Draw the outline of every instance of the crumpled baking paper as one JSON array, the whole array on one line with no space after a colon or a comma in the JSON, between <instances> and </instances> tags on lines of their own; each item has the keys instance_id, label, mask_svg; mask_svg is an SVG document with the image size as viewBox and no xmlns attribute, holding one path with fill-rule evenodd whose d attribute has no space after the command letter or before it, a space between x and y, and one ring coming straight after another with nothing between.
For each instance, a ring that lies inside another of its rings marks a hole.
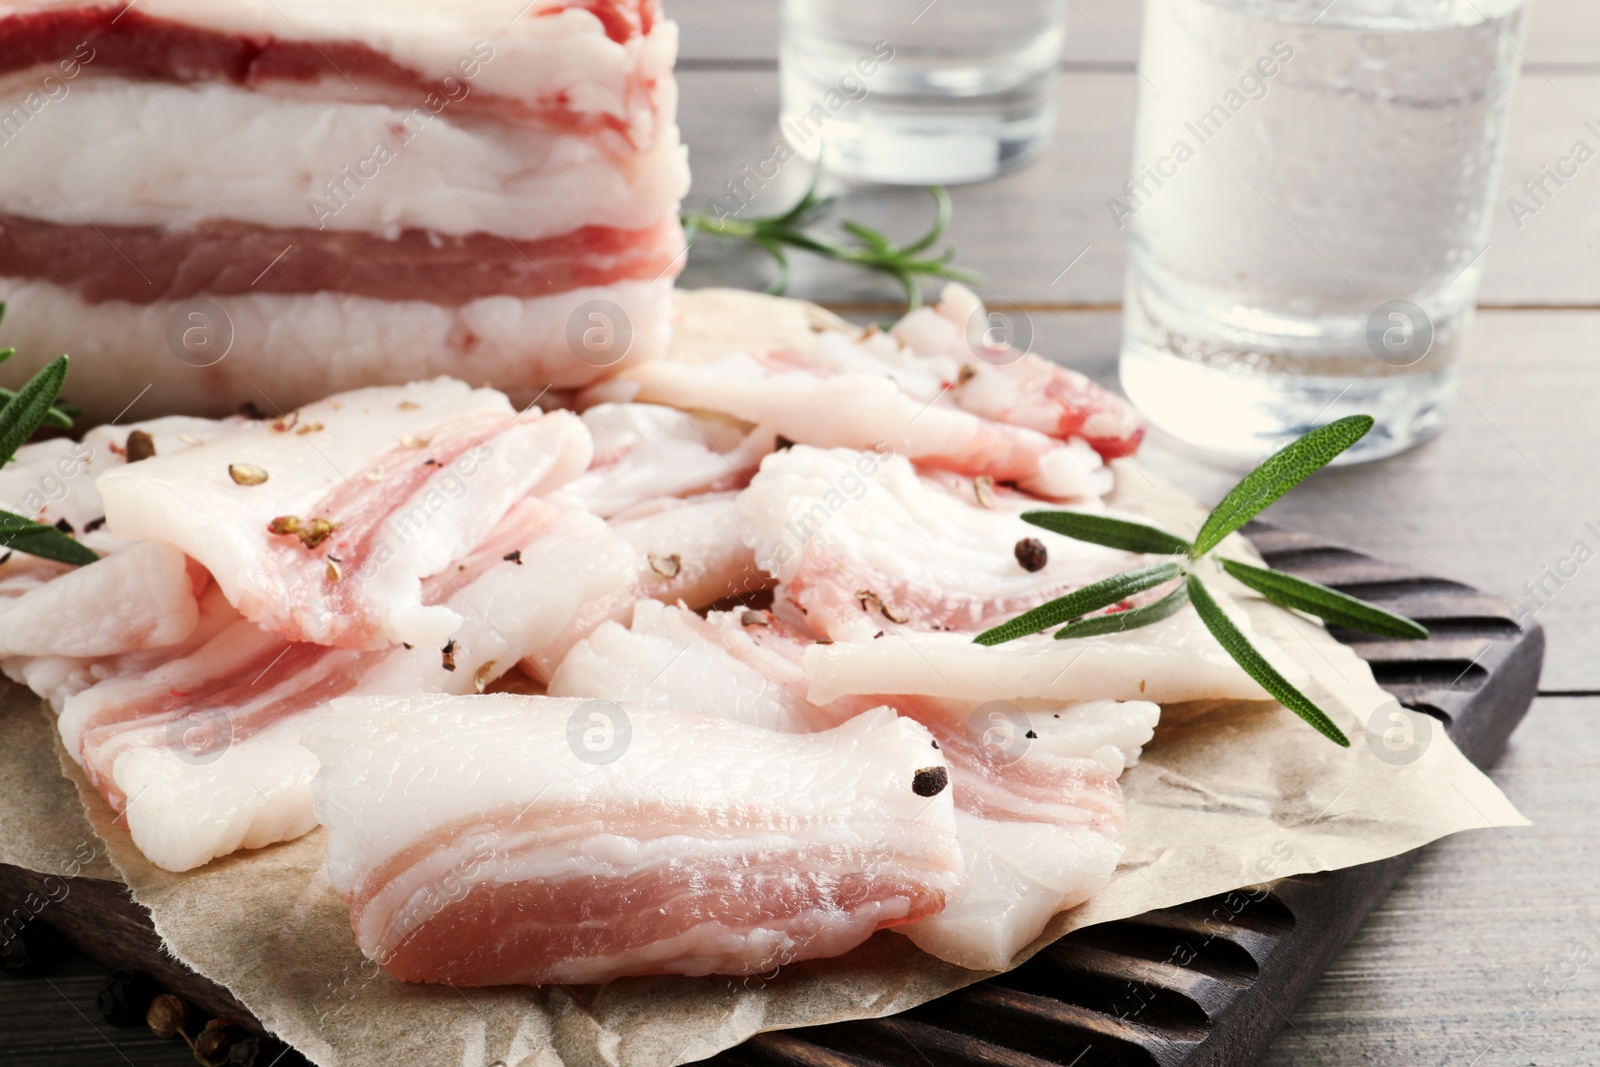
<instances>
[{"instance_id":1,"label":"crumpled baking paper","mask_svg":"<svg viewBox=\"0 0 1600 1067\"><path fill-rule=\"evenodd\" d=\"M271 1029L324 1067L600 1067L670 1067L702 1058L765 1030L884 1015L910 1008L986 976L929 958L893 932L880 933L844 957L793 964L769 976L627 979L601 987L461 989L398 983L362 957L324 870L324 833L223 860L176 875L149 864L54 740L47 714L27 690L6 685L0 701L0 861L62 876L121 877L150 914L173 955L228 989ZM1357 656L1314 623L1229 586L1254 623L1313 676L1309 692L1354 741L1350 749L1337 748L1276 703L1219 702L1166 708L1154 741L1122 781L1127 801L1126 857L1108 886L1090 902L1060 916L1017 962L1072 929L1190 901L1276 878L1381 860L1466 829L1527 824L1496 786L1465 759L1436 724L1402 714ZM844 325L810 305L731 293L679 294L679 343L706 355L765 344L808 345L816 331ZM1116 506L1149 515L1175 530L1192 529L1201 512L1193 502L1126 462L1119 464ZM1393 730L1410 730L1396 755Z\"/></svg>"}]
</instances>

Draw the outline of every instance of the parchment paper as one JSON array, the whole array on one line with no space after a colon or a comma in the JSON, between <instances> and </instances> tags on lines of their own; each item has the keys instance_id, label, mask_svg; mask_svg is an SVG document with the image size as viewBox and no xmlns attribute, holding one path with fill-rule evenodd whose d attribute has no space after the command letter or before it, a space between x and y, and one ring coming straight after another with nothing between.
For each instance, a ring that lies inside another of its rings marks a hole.
<instances>
[{"instance_id":1,"label":"parchment paper","mask_svg":"<svg viewBox=\"0 0 1600 1067\"><path fill-rule=\"evenodd\" d=\"M491 1067L495 1065L668 1067L706 1057L759 1031L892 1014L987 976L939 962L889 931L842 958L790 965L771 977L629 979L596 988L468 989L398 984L359 955L345 907L328 885L321 830L295 842L237 855L178 876L145 862L107 808L56 745L63 778L50 754L50 729L30 693L10 685L0 700L0 861L54 873L92 828L177 958L228 988L270 1028L325 1067ZM1232 588L1254 623L1314 676L1310 693L1354 740L1350 750L1335 747L1277 704L1224 702L1168 708L1145 757L1123 778L1128 810L1125 859L1110 884L1088 904L1060 916L1020 960L1071 929L1206 897L1274 878L1380 860L1464 829L1527 824L1495 786L1468 762L1436 726L1397 757L1375 737L1395 727L1398 706L1377 687L1366 664L1317 625ZM679 312L690 320L685 337L731 347L743 336L776 343L790 330L809 332L837 320L794 303L722 294L709 298L686 295ZM1201 515L1196 505L1131 464L1119 464L1117 504L1185 530ZM715 324L692 321L715 306ZM739 316L757 325L741 334Z\"/></svg>"}]
</instances>

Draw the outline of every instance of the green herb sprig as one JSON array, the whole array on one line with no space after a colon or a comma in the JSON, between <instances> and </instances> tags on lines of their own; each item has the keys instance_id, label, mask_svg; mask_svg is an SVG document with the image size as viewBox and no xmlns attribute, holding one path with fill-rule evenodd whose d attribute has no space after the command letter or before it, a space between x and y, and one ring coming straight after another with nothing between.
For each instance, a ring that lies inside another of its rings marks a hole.
<instances>
[{"instance_id":1,"label":"green herb sprig","mask_svg":"<svg viewBox=\"0 0 1600 1067\"><path fill-rule=\"evenodd\" d=\"M71 416L55 403L68 374L69 359L63 354L38 371L19 391L0 390L0 468L11 461L19 448L45 423L66 429L72 426ZM57 528L5 510L0 510L0 547L72 565L82 565L98 560L98 554ZM0 350L0 361L10 357L13 349ZM0 318L4 313L4 304L0 304Z\"/></svg>"},{"instance_id":2,"label":"green herb sprig","mask_svg":"<svg viewBox=\"0 0 1600 1067\"><path fill-rule=\"evenodd\" d=\"M904 245L895 245L887 236L860 223L843 219L839 225L853 239L847 243L807 230L833 207L837 198L817 195L821 171L818 167L805 194L789 209L776 215L746 219L686 211L681 218L690 246L701 233L722 241L745 240L765 251L778 266L778 276L766 291L779 296L786 290L791 272L787 250L796 249L889 276L901 286L911 309L921 305L920 278L929 276L975 284L981 282L980 275L951 265L956 249L948 244L936 253L930 251L943 235L951 216L951 200L943 187L928 187L937 207L934 221L922 238Z\"/></svg>"},{"instance_id":3,"label":"green herb sprig","mask_svg":"<svg viewBox=\"0 0 1600 1067\"><path fill-rule=\"evenodd\" d=\"M1207 517L1192 543L1160 529L1136 522L1065 511L1027 511L1020 516L1031 524L1071 538L1136 553L1178 556L1182 559L1132 569L1047 603L976 636L976 644L996 645L1058 626L1057 640L1123 632L1158 623L1192 602L1203 624L1240 667L1277 700L1335 743L1348 748L1351 742L1324 712L1277 671L1232 622L1203 583L1198 566L1234 531L1360 440L1375 424L1370 416L1350 416L1308 433L1264 461L1233 488ZM1327 587L1274 570L1219 557L1213 561L1223 571L1279 607L1302 611L1348 629L1399 639L1426 639L1430 632L1417 622ZM1091 614L1130 596L1177 580L1181 584L1156 602L1122 612Z\"/></svg>"}]
</instances>

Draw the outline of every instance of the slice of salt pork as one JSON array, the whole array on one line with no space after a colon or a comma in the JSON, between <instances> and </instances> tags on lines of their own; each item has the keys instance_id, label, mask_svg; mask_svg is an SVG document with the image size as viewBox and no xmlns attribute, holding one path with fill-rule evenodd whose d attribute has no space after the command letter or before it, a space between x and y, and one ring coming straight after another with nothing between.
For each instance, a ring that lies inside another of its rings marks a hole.
<instances>
[{"instance_id":1,"label":"slice of salt pork","mask_svg":"<svg viewBox=\"0 0 1600 1067\"><path fill-rule=\"evenodd\" d=\"M443 642L459 625L462 617L445 604L424 605L421 582L472 552L514 504L528 495L547 493L584 471L591 457L591 438L579 419L569 413L516 412L501 393L442 378L410 385L357 390L308 405L278 419L249 422L233 433L168 456L158 456L103 474L96 485L105 503L108 530L119 536L171 543L208 568L234 607L262 628L290 640L373 650L395 643L427 645Z\"/></svg>"},{"instance_id":2,"label":"slice of salt pork","mask_svg":"<svg viewBox=\"0 0 1600 1067\"><path fill-rule=\"evenodd\" d=\"M874 932L939 912L961 869L946 766L926 729L881 707L823 733L792 735L660 705L495 694L482 696L342 699L304 738L323 764L315 783L318 817L329 832L329 870L334 888L351 903L351 922L363 952L401 980L471 985L599 982L631 974L763 974L785 963L845 953Z\"/></svg>"}]
</instances>

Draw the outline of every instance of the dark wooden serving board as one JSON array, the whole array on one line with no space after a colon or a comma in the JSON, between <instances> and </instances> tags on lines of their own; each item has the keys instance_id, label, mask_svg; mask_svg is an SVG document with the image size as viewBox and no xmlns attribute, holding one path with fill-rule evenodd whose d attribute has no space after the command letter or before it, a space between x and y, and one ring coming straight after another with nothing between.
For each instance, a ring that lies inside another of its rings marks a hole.
<instances>
[{"instance_id":1,"label":"dark wooden serving board","mask_svg":"<svg viewBox=\"0 0 1600 1067\"><path fill-rule=\"evenodd\" d=\"M722 1067L875 1067L913 1063L983 1067L1202 1067L1252 1064L1341 947L1417 853L1344 870L1282 879L1251 892L1204 900L1074 932L1015 970L894 1017L763 1034L706 1062ZM1518 623L1507 600L1382 561L1310 536L1255 523L1245 531L1272 566L1343 590L1424 621L1434 635L1426 642L1373 641L1352 633L1333 632L1371 664L1378 682L1402 703L1436 718L1467 757L1482 768L1496 760L1533 699L1543 658L1544 636L1536 622ZM212 1013L254 1023L230 994L167 957L145 913L119 884L79 879L70 897L51 908L51 921L74 945L111 966L141 969ZM0 904L40 889L41 875L0 865ZM105 1063L124 1062L116 1048L104 1046Z\"/></svg>"}]
</instances>

